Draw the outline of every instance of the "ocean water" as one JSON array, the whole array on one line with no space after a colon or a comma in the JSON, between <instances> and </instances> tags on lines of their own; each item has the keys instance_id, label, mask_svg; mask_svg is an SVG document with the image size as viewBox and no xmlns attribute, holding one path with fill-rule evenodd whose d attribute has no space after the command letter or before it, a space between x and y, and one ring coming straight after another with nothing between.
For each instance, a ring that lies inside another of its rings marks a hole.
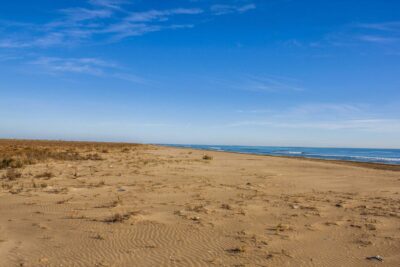
<instances>
[{"instance_id":1,"label":"ocean water","mask_svg":"<svg viewBox=\"0 0 400 267\"><path fill-rule=\"evenodd\" d=\"M263 155L272 155L296 157L314 158L332 160L340 160L362 162L368 162L390 164L400 164L400 149L378 149L356 148L322 148L300 147L285 147L263 146L238 146L216 145L169 145L172 146L208 150L232 152Z\"/></svg>"}]
</instances>

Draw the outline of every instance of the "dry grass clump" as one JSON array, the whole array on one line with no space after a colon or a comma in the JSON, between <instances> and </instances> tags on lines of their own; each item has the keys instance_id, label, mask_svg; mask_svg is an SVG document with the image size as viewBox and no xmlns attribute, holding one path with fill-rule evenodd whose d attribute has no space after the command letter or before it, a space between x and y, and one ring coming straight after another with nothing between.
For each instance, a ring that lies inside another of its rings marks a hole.
<instances>
[{"instance_id":1,"label":"dry grass clump","mask_svg":"<svg viewBox=\"0 0 400 267\"><path fill-rule=\"evenodd\" d=\"M214 158L212 156L205 154L204 154L202 158L204 160L211 160Z\"/></svg>"},{"instance_id":2,"label":"dry grass clump","mask_svg":"<svg viewBox=\"0 0 400 267\"><path fill-rule=\"evenodd\" d=\"M74 198L72 197L64 199L63 199L56 202L56 204L64 204L68 202Z\"/></svg>"},{"instance_id":3,"label":"dry grass clump","mask_svg":"<svg viewBox=\"0 0 400 267\"><path fill-rule=\"evenodd\" d=\"M97 234L91 238L94 238L92 239L101 240L105 240L105 239L102 235L98 234Z\"/></svg>"},{"instance_id":4,"label":"dry grass clump","mask_svg":"<svg viewBox=\"0 0 400 267\"><path fill-rule=\"evenodd\" d=\"M89 160L102 160L103 158L98 154L103 153L108 153L114 151L119 151L123 150L125 152L149 148L149 146L136 144L122 143L107 143L85 142L44 141L16 140L0 140L0 169L16 168L20 168L26 165L30 165L51 160L66 161ZM93 151L97 151L99 153L90 153Z\"/></svg>"},{"instance_id":5,"label":"dry grass clump","mask_svg":"<svg viewBox=\"0 0 400 267\"><path fill-rule=\"evenodd\" d=\"M49 179L54 177L54 174L52 172L46 171L47 172L40 173L36 175L35 174L35 178L42 178Z\"/></svg>"},{"instance_id":6,"label":"dry grass clump","mask_svg":"<svg viewBox=\"0 0 400 267\"><path fill-rule=\"evenodd\" d=\"M222 204L221 207L222 209L231 210L233 209L231 205L227 204Z\"/></svg>"},{"instance_id":7,"label":"dry grass clump","mask_svg":"<svg viewBox=\"0 0 400 267\"><path fill-rule=\"evenodd\" d=\"M10 157L6 157L4 158L0 158L0 169L13 168L19 168L23 166L24 164L21 160Z\"/></svg>"},{"instance_id":8,"label":"dry grass clump","mask_svg":"<svg viewBox=\"0 0 400 267\"><path fill-rule=\"evenodd\" d=\"M51 160L67 161L88 160L100 160L104 159L97 153L86 154L80 154L76 149L68 147L58 146L60 147L52 146L43 146L40 142L36 143L33 143L28 146L24 144L11 146L4 145L4 141L0 143L0 169L15 168L20 168L26 165L30 165Z\"/></svg>"},{"instance_id":9,"label":"dry grass clump","mask_svg":"<svg viewBox=\"0 0 400 267\"><path fill-rule=\"evenodd\" d=\"M104 184L106 184L104 180L102 180L100 181L95 183L91 183L87 186L92 187L101 187L106 185Z\"/></svg>"},{"instance_id":10,"label":"dry grass clump","mask_svg":"<svg viewBox=\"0 0 400 267\"><path fill-rule=\"evenodd\" d=\"M111 216L102 220L103 222L108 223L121 223L127 220L129 220L132 215L132 213L123 213L125 214L120 213L116 213Z\"/></svg>"},{"instance_id":11,"label":"dry grass clump","mask_svg":"<svg viewBox=\"0 0 400 267\"><path fill-rule=\"evenodd\" d=\"M57 160L82 160L86 159L77 152L65 151L52 151L48 148L34 147L22 147L24 148L19 148L9 151L2 151L2 155L0 155L0 169L9 168L20 168L26 165L31 165L36 163L45 161L50 159Z\"/></svg>"},{"instance_id":12,"label":"dry grass clump","mask_svg":"<svg viewBox=\"0 0 400 267\"><path fill-rule=\"evenodd\" d=\"M239 246L241 247L236 247L228 249L226 251L232 254L237 254L246 252L246 247L244 246Z\"/></svg>"},{"instance_id":13,"label":"dry grass clump","mask_svg":"<svg viewBox=\"0 0 400 267\"><path fill-rule=\"evenodd\" d=\"M48 187L48 184L46 182L36 183L33 179L32 182L32 188L39 189L43 189Z\"/></svg>"},{"instance_id":14,"label":"dry grass clump","mask_svg":"<svg viewBox=\"0 0 400 267\"><path fill-rule=\"evenodd\" d=\"M109 203L97 206L94 208L114 208L118 206L123 204L122 200L118 195L117 199Z\"/></svg>"},{"instance_id":15,"label":"dry grass clump","mask_svg":"<svg viewBox=\"0 0 400 267\"><path fill-rule=\"evenodd\" d=\"M95 161L99 160L103 160L103 158L97 153L92 153L94 154L89 154L84 157L85 160L95 160Z\"/></svg>"},{"instance_id":16,"label":"dry grass clump","mask_svg":"<svg viewBox=\"0 0 400 267\"><path fill-rule=\"evenodd\" d=\"M287 224L285 224L279 223L277 226L272 228L271 230L275 230L277 232L282 232L289 231L293 230L292 226L291 226Z\"/></svg>"},{"instance_id":17,"label":"dry grass clump","mask_svg":"<svg viewBox=\"0 0 400 267\"><path fill-rule=\"evenodd\" d=\"M22 174L22 173L14 169L8 169L4 175L3 173L2 179L10 181L14 181L19 178L21 178Z\"/></svg>"}]
</instances>

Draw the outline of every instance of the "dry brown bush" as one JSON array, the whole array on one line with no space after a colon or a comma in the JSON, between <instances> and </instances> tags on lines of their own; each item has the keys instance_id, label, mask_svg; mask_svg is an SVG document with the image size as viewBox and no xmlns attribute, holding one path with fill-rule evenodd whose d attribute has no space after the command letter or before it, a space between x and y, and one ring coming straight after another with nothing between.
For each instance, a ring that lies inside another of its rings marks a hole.
<instances>
[{"instance_id":1,"label":"dry brown bush","mask_svg":"<svg viewBox=\"0 0 400 267\"><path fill-rule=\"evenodd\" d=\"M122 148L131 147L146 147L136 144L100 143L78 142L45 141L13 140L0 140L0 169L15 168L20 168L26 165L29 165L50 160L70 161L83 160L102 160L103 158L97 153L91 153L87 154L88 151L101 151L105 153L112 149L118 149L120 152Z\"/></svg>"},{"instance_id":2,"label":"dry brown bush","mask_svg":"<svg viewBox=\"0 0 400 267\"><path fill-rule=\"evenodd\" d=\"M205 160L212 160L213 158L213 157L206 154L204 155L203 155L202 159Z\"/></svg>"},{"instance_id":3,"label":"dry brown bush","mask_svg":"<svg viewBox=\"0 0 400 267\"><path fill-rule=\"evenodd\" d=\"M103 222L108 223L120 223L125 221L129 219L132 215L132 213L127 213L123 214L119 213L116 213L111 216L107 218L103 219Z\"/></svg>"},{"instance_id":4,"label":"dry brown bush","mask_svg":"<svg viewBox=\"0 0 400 267\"><path fill-rule=\"evenodd\" d=\"M55 176L54 175L52 172L46 171L47 172L40 173L36 175L35 174L35 178L42 178L49 179Z\"/></svg>"},{"instance_id":5,"label":"dry brown bush","mask_svg":"<svg viewBox=\"0 0 400 267\"><path fill-rule=\"evenodd\" d=\"M8 169L4 175L3 174L2 179L10 181L13 181L19 178L21 178L22 174L22 173L14 169Z\"/></svg>"}]
</instances>

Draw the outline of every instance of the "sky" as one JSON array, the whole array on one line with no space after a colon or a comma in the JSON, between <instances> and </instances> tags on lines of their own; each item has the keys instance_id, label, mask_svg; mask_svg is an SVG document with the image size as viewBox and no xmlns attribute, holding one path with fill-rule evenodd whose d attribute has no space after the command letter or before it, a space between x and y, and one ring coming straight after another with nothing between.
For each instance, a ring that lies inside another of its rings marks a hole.
<instances>
[{"instance_id":1,"label":"sky","mask_svg":"<svg viewBox=\"0 0 400 267\"><path fill-rule=\"evenodd\" d=\"M400 1L396 0L202 0L15 0L2 2L0 10L0 138L58 139L67 140L121 141L149 143L245 145L400 148Z\"/></svg>"}]
</instances>

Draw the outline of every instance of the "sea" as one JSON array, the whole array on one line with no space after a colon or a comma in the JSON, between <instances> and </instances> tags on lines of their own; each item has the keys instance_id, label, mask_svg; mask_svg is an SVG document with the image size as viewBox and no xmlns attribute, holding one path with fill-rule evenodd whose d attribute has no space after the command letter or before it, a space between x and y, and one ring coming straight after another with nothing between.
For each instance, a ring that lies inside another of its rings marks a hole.
<instances>
[{"instance_id":1,"label":"sea","mask_svg":"<svg viewBox=\"0 0 400 267\"><path fill-rule=\"evenodd\" d=\"M281 156L296 157L311 158L331 160L339 160L359 162L379 163L388 164L396 164L400 165L400 149L354 148L333 148L311 147L288 147L266 146L243 146L221 145L189 145L167 144L162 145L207 150L231 152L250 154L265 155Z\"/></svg>"}]
</instances>

